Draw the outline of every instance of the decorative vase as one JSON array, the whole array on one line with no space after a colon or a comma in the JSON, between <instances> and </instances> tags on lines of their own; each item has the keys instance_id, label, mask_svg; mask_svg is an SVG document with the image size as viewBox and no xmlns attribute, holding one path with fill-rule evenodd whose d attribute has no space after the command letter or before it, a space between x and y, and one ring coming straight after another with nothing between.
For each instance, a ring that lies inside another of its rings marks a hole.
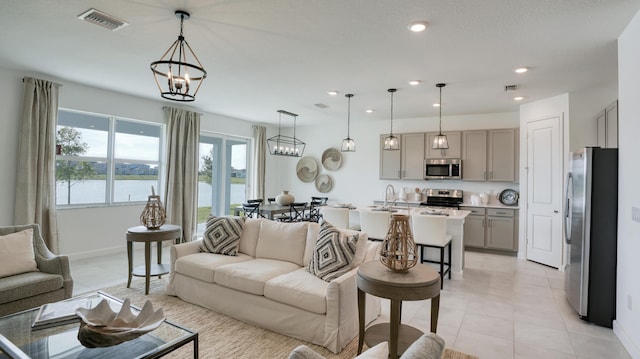
<instances>
[{"instance_id":1,"label":"decorative vase","mask_svg":"<svg viewBox=\"0 0 640 359\"><path fill-rule=\"evenodd\" d=\"M289 194L289 191L284 190L282 193L277 196L275 200L277 204L284 206L287 206L293 202L294 202L295 198L293 195Z\"/></svg>"},{"instance_id":2,"label":"decorative vase","mask_svg":"<svg viewBox=\"0 0 640 359\"><path fill-rule=\"evenodd\" d=\"M398 196L399 200L400 199L406 200L407 199L407 195L405 189L406 188L401 188L400 192Z\"/></svg>"},{"instance_id":3,"label":"decorative vase","mask_svg":"<svg viewBox=\"0 0 640 359\"><path fill-rule=\"evenodd\" d=\"M164 224L166 219L166 215L165 210L160 200L160 196L155 195L154 187L152 185L152 195L148 196L148 201L143 211L140 216L140 223L149 229L158 229Z\"/></svg>"},{"instance_id":4,"label":"decorative vase","mask_svg":"<svg viewBox=\"0 0 640 359\"><path fill-rule=\"evenodd\" d=\"M393 214L387 235L382 244L380 252L380 260L386 267L395 272L406 272L417 264L417 246L412 235L409 223L409 216L402 214Z\"/></svg>"}]
</instances>

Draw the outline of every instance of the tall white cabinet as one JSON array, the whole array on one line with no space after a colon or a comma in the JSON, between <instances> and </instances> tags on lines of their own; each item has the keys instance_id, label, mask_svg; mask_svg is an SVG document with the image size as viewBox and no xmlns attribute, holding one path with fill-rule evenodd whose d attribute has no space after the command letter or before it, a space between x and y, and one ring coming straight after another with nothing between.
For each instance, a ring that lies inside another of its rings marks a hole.
<instances>
[{"instance_id":1,"label":"tall white cabinet","mask_svg":"<svg viewBox=\"0 0 640 359\"><path fill-rule=\"evenodd\" d=\"M605 148L618 148L618 101L616 100L599 113L596 118L597 128L597 146Z\"/></svg>"}]
</instances>

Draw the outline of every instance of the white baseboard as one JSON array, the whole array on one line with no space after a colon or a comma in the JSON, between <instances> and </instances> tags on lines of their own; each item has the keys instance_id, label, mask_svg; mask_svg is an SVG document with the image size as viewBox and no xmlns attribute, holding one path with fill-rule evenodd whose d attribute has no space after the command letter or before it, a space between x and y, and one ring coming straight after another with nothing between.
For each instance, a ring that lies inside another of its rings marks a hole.
<instances>
[{"instance_id":1,"label":"white baseboard","mask_svg":"<svg viewBox=\"0 0 640 359\"><path fill-rule=\"evenodd\" d=\"M624 329L620 326L615 319L613 322L613 330L616 335L622 344L633 359L640 359L640 350L632 340L627 334Z\"/></svg>"},{"instance_id":2,"label":"white baseboard","mask_svg":"<svg viewBox=\"0 0 640 359\"><path fill-rule=\"evenodd\" d=\"M87 258L97 257L116 254L120 254L124 253L126 256L126 247L120 246L116 246L118 247L104 248L100 249L91 251L80 252L71 254L66 254L70 260L75 260Z\"/></svg>"}]
</instances>

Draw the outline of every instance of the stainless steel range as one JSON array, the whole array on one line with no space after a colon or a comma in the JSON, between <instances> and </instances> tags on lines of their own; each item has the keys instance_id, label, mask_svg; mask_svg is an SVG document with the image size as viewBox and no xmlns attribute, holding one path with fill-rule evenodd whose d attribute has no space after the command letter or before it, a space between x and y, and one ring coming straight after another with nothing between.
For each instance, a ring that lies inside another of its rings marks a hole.
<instances>
[{"instance_id":1,"label":"stainless steel range","mask_svg":"<svg viewBox=\"0 0 640 359\"><path fill-rule=\"evenodd\" d=\"M459 209L460 205L463 201L463 190L435 189L427 189L426 194L427 198L426 201L420 203L420 206L426 206L440 208L450 208Z\"/></svg>"}]
</instances>

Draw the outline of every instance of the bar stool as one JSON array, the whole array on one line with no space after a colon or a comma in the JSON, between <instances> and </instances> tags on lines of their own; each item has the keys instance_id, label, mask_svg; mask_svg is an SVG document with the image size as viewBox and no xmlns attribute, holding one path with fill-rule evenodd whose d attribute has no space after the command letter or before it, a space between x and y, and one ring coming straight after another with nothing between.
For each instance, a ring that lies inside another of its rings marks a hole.
<instances>
[{"instance_id":1,"label":"bar stool","mask_svg":"<svg viewBox=\"0 0 640 359\"><path fill-rule=\"evenodd\" d=\"M411 218L413 235L415 243L420 247L420 263L438 263L440 268L439 272L441 277L441 290L443 287L444 277L447 273L450 280L451 278L451 247L452 235L447 232L447 216L433 215L411 214ZM426 248L437 248L440 252L440 256L438 261L426 259ZM448 261L445 263L445 249L448 253ZM447 266L446 270L443 268Z\"/></svg>"}]
</instances>

